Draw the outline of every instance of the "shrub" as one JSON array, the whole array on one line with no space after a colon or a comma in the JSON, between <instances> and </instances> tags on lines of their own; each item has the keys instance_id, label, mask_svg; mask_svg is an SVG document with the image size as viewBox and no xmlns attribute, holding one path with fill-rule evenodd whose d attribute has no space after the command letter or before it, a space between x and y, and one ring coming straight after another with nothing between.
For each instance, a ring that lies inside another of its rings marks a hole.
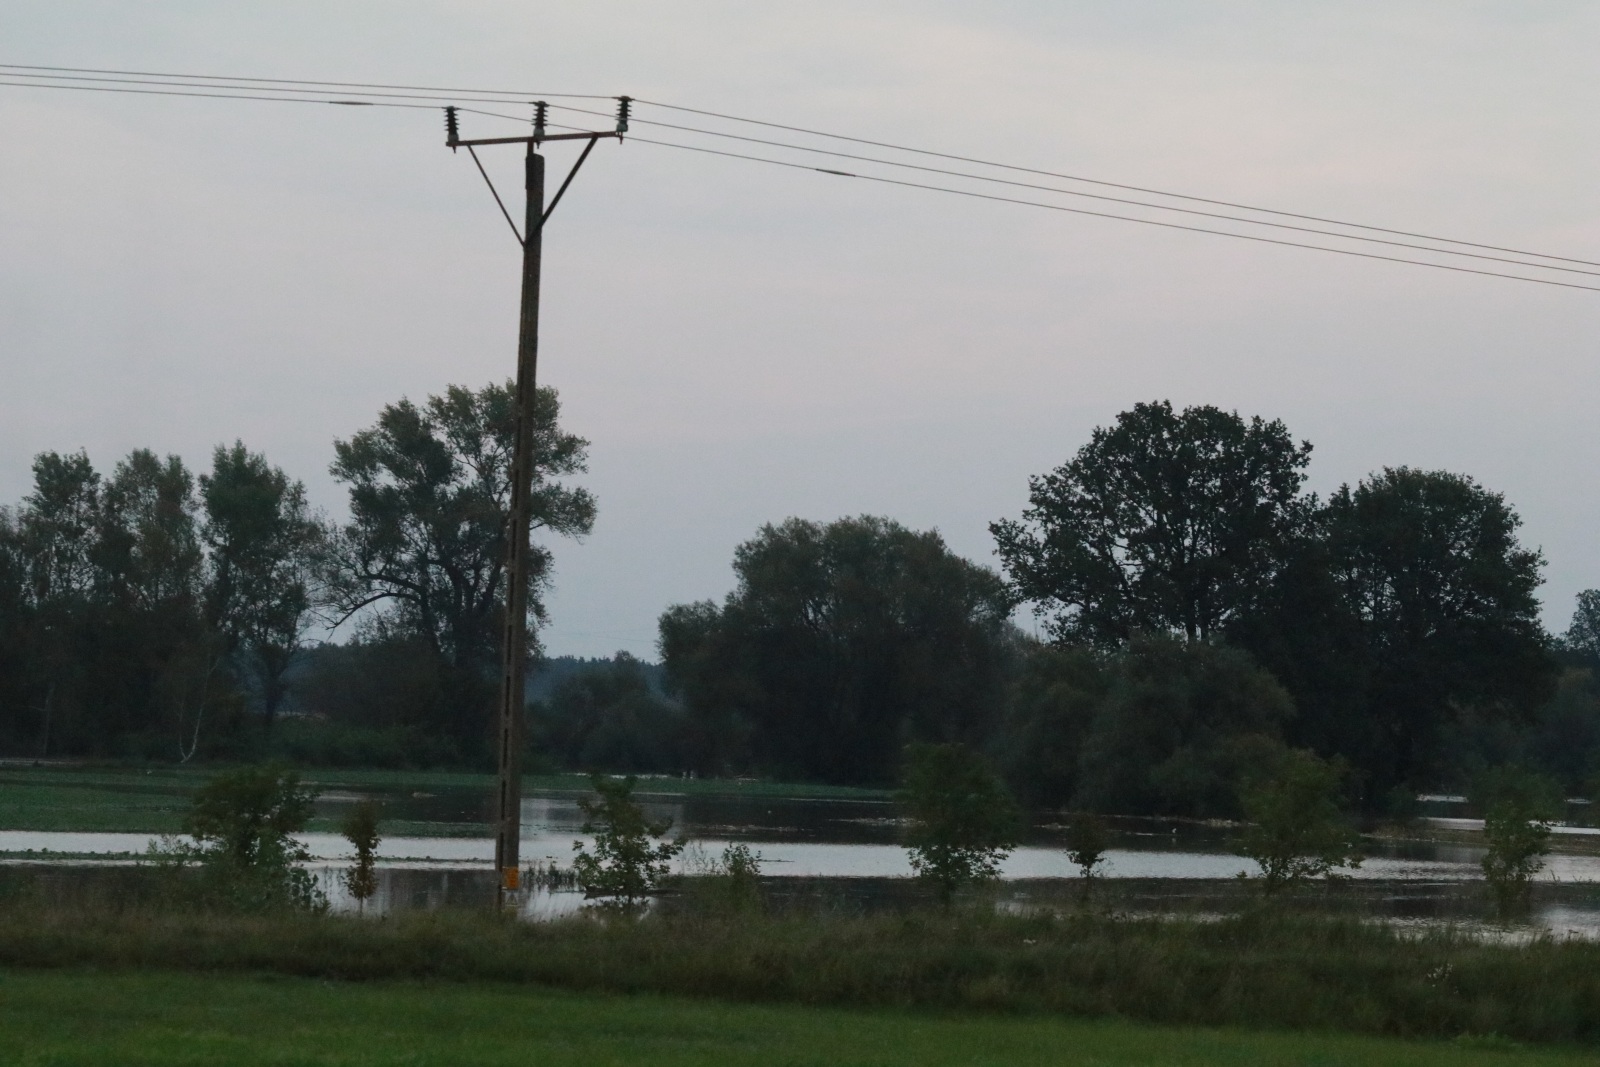
<instances>
[{"instance_id":1,"label":"shrub","mask_svg":"<svg viewBox=\"0 0 1600 1067\"><path fill-rule=\"evenodd\" d=\"M175 871L193 865L199 867L199 892L205 903L252 911L280 909L323 910L327 902L310 874L300 866L310 858L305 846L290 835L304 829L311 815L316 791L301 786L297 773L265 764L218 775L196 792L185 827L193 844L168 836L151 846L150 856Z\"/></svg>"},{"instance_id":2,"label":"shrub","mask_svg":"<svg viewBox=\"0 0 1600 1067\"><path fill-rule=\"evenodd\" d=\"M1092 813L1080 813L1069 819L1067 855L1070 861L1079 867L1083 884L1082 889L1085 899L1091 894L1092 881L1096 876L1096 868L1102 864L1110 843L1108 828L1102 819Z\"/></svg>"},{"instance_id":3,"label":"shrub","mask_svg":"<svg viewBox=\"0 0 1600 1067\"><path fill-rule=\"evenodd\" d=\"M377 805L371 799L364 799L355 804L343 822L342 832L355 850L354 865L341 876L344 884L363 911L365 903L376 891L377 885L375 868L376 850L380 841Z\"/></svg>"},{"instance_id":4,"label":"shrub","mask_svg":"<svg viewBox=\"0 0 1600 1067\"><path fill-rule=\"evenodd\" d=\"M1020 817L1017 806L996 773L983 758L960 744L914 744L907 747L902 789L896 798L911 822L907 845L912 867L919 877L935 885L946 901L958 888L998 878L999 864L1015 846Z\"/></svg>"},{"instance_id":5,"label":"shrub","mask_svg":"<svg viewBox=\"0 0 1600 1067\"><path fill-rule=\"evenodd\" d=\"M1337 763L1325 762L1308 751L1292 750L1284 752L1271 772L1246 784L1240 791L1241 806L1252 823L1237 843L1237 851L1259 864L1262 890L1267 896L1315 877L1331 875L1336 868L1360 866L1359 836L1344 817L1339 804L1339 788L1344 769Z\"/></svg>"},{"instance_id":6,"label":"shrub","mask_svg":"<svg viewBox=\"0 0 1600 1067\"><path fill-rule=\"evenodd\" d=\"M596 775L590 777L596 796L579 800L584 815L583 832L594 834L594 852L586 850L581 842L574 842L575 857L573 865L580 886L589 897L606 898L616 909L633 912L649 895L657 891L669 872L671 860L683 850L684 842L652 842L670 831L671 820L651 822L631 796L636 778L611 779Z\"/></svg>"},{"instance_id":7,"label":"shrub","mask_svg":"<svg viewBox=\"0 0 1600 1067\"><path fill-rule=\"evenodd\" d=\"M1482 864L1491 899L1499 916L1504 919L1527 906L1533 877L1544 867L1543 854L1547 848L1555 804L1553 784L1548 779L1513 768L1503 768L1486 774L1475 791L1485 814L1484 832L1487 848Z\"/></svg>"}]
</instances>

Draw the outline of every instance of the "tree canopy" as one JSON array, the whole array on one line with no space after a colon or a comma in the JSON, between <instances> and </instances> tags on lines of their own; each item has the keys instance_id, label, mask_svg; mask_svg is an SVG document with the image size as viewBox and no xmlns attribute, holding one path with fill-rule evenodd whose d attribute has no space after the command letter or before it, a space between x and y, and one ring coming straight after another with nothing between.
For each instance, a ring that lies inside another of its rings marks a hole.
<instances>
[{"instance_id":1,"label":"tree canopy","mask_svg":"<svg viewBox=\"0 0 1600 1067\"><path fill-rule=\"evenodd\" d=\"M382 619L390 628L419 636L456 670L471 670L492 661L505 594L504 568L514 427L514 382L474 391L455 385L419 406L406 399L386 406L373 426L335 444L334 478L348 484L351 518L335 537L328 577L332 605L345 618L370 605L383 604ZM556 480L586 470L587 441L558 428L559 403L554 389L543 387L537 393L534 420L534 467L530 511L534 528L577 537L591 531L596 509L592 493ZM550 549L535 543L530 552L529 634L535 635L544 613L540 589L548 580Z\"/></svg>"},{"instance_id":2,"label":"tree canopy","mask_svg":"<svg viewBox=\"0 0 1600 1067\"><path fill-rule=\"evenodd\" d=\"M1001 520L991 525L1000 556L1019 598L1036 603L1058 639L1113 645L1137 632L1177 632L1190 640L1207 639L1255 603L1279 572L1310 507L1300 493L1312 446L1294 442L1283 423L1200 406L1175 412L1170 402L1139 403L1108 428L1098 428L1073 459L1050 473L1030 478L1030 505L1019 520Z\"/></svg>"},{"instance_id":3,"label":"tree canopy","mask_svg":"<svg viewBox=\"0 0 1600 1067\"><path fill-rule=\"evenodd\" d=\"M956 741L980 738L998 706L1011 639L1008 595L998 576L953 554L936 532L914 532L888 519L865 516L823 524L797 519L765 527L735 552L736 587L721 606L706 602L672 607L660 619L660 647L670 679L717 748L706 758L837 783L892 782L900 749L907 740Z\"/></svg>"}]
</instances>

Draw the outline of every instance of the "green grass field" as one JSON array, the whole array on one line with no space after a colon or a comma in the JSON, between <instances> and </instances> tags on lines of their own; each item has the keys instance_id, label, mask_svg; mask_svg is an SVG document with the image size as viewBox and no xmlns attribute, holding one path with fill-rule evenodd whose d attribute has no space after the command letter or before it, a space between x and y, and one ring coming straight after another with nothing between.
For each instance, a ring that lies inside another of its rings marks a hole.
<instances>
[{"instance_id":1,"label":"green grass field","mask_svg":"<svg viewBox=\"0 0 1600 1067\"><path fill-rule=\"evenodd\" d=\"M180 831L193 792L216 771L210 768L136 767L0 767L0 830L127 832L167 833ZM493 776L465 772L313 769L303 773L305 780L322 788L408 794L415 791L480 791L487 797L492 789ZM641 797L671 795L835 799L880 799L889 795L883 791L747 780L683 779L641 779L636 793ZM385 834L490 834L488 823L428 823L386 819ZM525 777L524 792L586 792L590 788L587 776L572 774ZM315 831L337 832L337 819L320 816L309 827Z\"/></svg>"},{"instance_id":2,"label":"green grass field","mask_svg":"<svg viewBox=\"0 0 1600 1067\"><path fill-rule=\"evenodd\" d=\"M1540 1067L1595 1062L1592 1050L1520 1049L1497 1041L1416 1042L1309 1033L1265 1033L1053 1019L742 1005L652 997L562 993L510 985L395 982L350 983L267 976L0 970L0 1061L20 1067L67 1067L71 1065L326 1065L330 1067L513 1065L538 1067L628 1065L705 1065L933 1067L940 1065L1166 1065L1172 1067L1266 1064L1439 1067Z\"/></svg>"}]
</instances>

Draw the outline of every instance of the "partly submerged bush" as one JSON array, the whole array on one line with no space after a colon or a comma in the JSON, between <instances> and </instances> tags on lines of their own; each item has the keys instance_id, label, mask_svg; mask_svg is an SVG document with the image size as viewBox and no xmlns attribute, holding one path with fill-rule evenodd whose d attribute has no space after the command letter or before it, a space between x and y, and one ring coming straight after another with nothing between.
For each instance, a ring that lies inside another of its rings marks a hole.
<instances>
[{"instance_id":1,"label":"partly submerged bush","mask_svg":"<svg viewBox=\"0 0 1600 1067\"><path fill-rule=\"evenodd\" d=\"M1527 907L1533 879L1542 868L1556 806L1555 783L1516 768L1503 768L1487 773L1476 787L1477 800L1485 815L1484 832L1487 850L1481 864L1496 914L1504 919Z\"/></svg>"},{"instance_id":2,"label":"partly submerged bush","mask_svg":"<svg viewBox=\"0 0 1600 1067\"><path fill-rule=\"evenodd\" d=\"M1269 895L1316 877L1327 876L1339 868L1360 866L1359 835L1340 809L1339 794L1342 767L1300 749L1285 752L1270 771L1241 788L1240 803L1251 823L1236 845L1237 851L1259 864L1262 891Z\"/></svg>"},{"instance_id":3,"label":"partly submerged bush","mask_svg":"<svg viewBox=\"0 0 1600 1067\"><path fill-rule=\"evenodd\" d=\"M1017 805L994 770L981 756L961 745L917 743L907 747L902 789L896 798L911 824L906 840L912 868L919 876L934 885L946 900L958 889L998 878L1000 863L1015 846L1020 817Z\"/></svg>"},{"instance_id":4,"label":"partly submerged bush","mask_svg":"<svg viewBox=\"0 0 1600 1067\"><path fill-rule=\"evenodd\" d=\"M631 796L636 778L613 779L595 775L590 779L597 796L578 801L585 816L582 832L594 834L593 853L576 841L573 868L586 895L601 898L620 910L633 911L658 889L669 874L671 860L684 848L684 842L655 841L671 829L671 820L651 821Z\"/></svg>"},{"instance_id":5,"label":"partly submerged bush","mask_svg":"<svg viewBox=\"0 0 1600 1067\"><path fill-rule=\"evenodd\" d=\"M189 842L168 834L150 846L149 857L165 870L175 887L187 888L203 904L250 911L283 909L324 910L327 899L302 865L310 859L307 849L291 835L304 829L311 815L316 791L301 786L298 775L271 764L219 774L196 792L185 826L190 838Z\"/></svg>"},{"instance_id":6,"label":"partly submerged bush","mask_svg":"<svg viewBox=\"0 0 1600 1067\"><path fill-rule=\"evenodd\" d=\"M363 799L354 805L342 824L342 832L355 851L354 864L341 876L345 887L363 911L366 901L376 892L376 851L380 840L377 804L370 799Z\"/></svg>"}]
</instances>

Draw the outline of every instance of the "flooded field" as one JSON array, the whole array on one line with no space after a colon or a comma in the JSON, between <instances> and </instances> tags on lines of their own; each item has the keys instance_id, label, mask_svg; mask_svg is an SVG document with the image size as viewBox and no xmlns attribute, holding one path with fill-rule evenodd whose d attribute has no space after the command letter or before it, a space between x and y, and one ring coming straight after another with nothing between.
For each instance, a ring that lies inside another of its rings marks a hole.
<instances>
[{"instance_id":1,"label":"flooded field","mask_svg":"<svg viewBox=\"0 0 1600 1067\"><path fill-rule=\"evenodd\" d=\"M640 798L652 817L672 819L674 831L693 843L681 865L690 871L729 842L743 842L760 854L769 898L853 908L894 907L911 875L892 804L885 800L786 799L673 794L667 781L641 783ZM369 796L381 802L385 823L404 829L382 841L378 894L366 905L370 912L487 904L494 896L493 843L488 834L459 832L486 823L488 802L481 788L438 788L427 791L329 790L318 800L319 814L335 818L351 803ZM1137 910L1205 912L1238 902L1238 877L1254 866L1230 851L1231 827L1190 822L1112 819L1113 841L1103 869L1120 902ZM1370 841L1368 858L1336 902L1402 921L1469 921L1481 914L1480 847L1433 841ZM157 837L147 833L0 831L0 852L8 863L89 879L93 868L131 864ZM1041 907L1076 894L1078 871L1065 856L1063 827L1041 819L1003 866L1002 907ZM1554 932L1600 937L1600 856L1558 851L1541 874L1536 925ZM568 866L575 841L585 841L577 793L546 792L523 800L523 864ZM314 868L336 910L355 910L337 880L349 857L349 844L336 834L314 833L301 836L315 860ZM530 918L553 917L582 907L581 894L540 890L525 893L521 911ZM1442 830L1472 830L1471 820L1442 815L1433 820Z\"/></svg>"}]
</instances>

